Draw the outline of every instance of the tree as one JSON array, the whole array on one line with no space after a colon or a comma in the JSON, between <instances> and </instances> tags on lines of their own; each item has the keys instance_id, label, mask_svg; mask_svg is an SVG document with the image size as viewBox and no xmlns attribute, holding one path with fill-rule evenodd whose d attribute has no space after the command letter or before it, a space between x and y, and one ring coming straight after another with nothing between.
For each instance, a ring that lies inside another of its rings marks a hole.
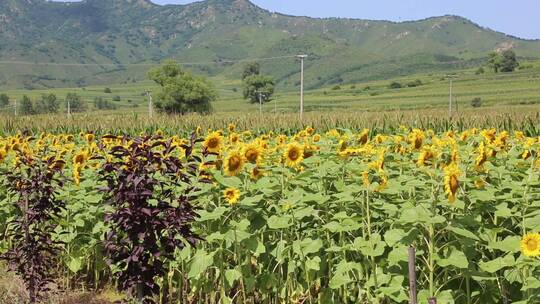
<instances>
[{"instance_id":1,"label":"tree","mask_svg":"<svg viewBox=\"0 0 540 304\"><path fill-rule=\"evenodd\" d=\"M471 106L477 108L477 107L481 107L482 103L482 99L478 97L474 98L471 102Z\"/></svg>"},{"instance_id":2,"label":"tree","mask_svg":"<svg viewBox=\"0 0 540 304\"><path fill-rule=\"evenodd\" d=\"M244 98L248 100L252 103L258 103L260 98L262 102L266 102L270 101L273 94L274 94L275 84L273 78L268 76L258 75L253 75L244 79L244 87L243 94Z\"/></svg>"},{"instance_id":3,"label":"tree","mask_svg":"<svg viewBox=\"0 0 540 304\"><path fill-rule=\"evenodd\" d=\"M390 89L397 89L402 88L402 85L400 83L393 81L395 82L392 82L389 86Z\"/></svg>"},{"instance_id":4,"label":"tree","mask_svg":"<svg viewBox=\"0 0 540 304\"><path fill-rule=\"evenodd\" d=\"M516 56L515 52L511 50L507 50L502 53L502 56L500 70L502 72L511 72L515 71L516 68L519 67L519 63Z\"/></svg>"},{"instance_id":5,"label":"tree","mask_svg":"<svg viewBox=\"0 0 540 304\"><path fill-rule=\"evenodd\" d=\"M162 66L153 69L148 72L148 77L161 86L161 90L156 94L156 108L167 113L174 113L185 114L191 112L208 113L212 111L211 103L217 99L217 93L212 84L203 78L194 76L189 72L184 70L176 61L168 60Z\"/></svg>"},{"instance_id":6,"label":"tree","mask_svg":"<svg viewBox=\"0 0 540 304\"><path fill-rule=\"evenodd\" d=\"M497 72L498 74L500 67L501 69L502 59L498 52L490 52L488 56L488 66L490 66L496 74Z\"/></svg>"},{"instance_id":7,"label":"tree","mask_svg":"<svg viewBox=\"0 0 540 304\"><path fill-rule=\"evenodd\" d=\"M68 93L66 96L65 100L66 108L67 108L69 103L69 108L71 112L83 112L86 108L85 104L83 103L82 99L78 94L74 93Z\"/></svg>"},{"instance_id":8,"label":"tree","mask_svg":"<svg viewBox=\"0 0 540 304\"><path fill-rule=\"evenodd\" d=\"M36 112L44 114L49 113L57 113L59 109L59 104L56 95L52 93L48 94L44 94L42 95L40 100L36 106Z\"/></svg>"},{"instance_id":9,"label":"tree","mask_svg":"<svg viewBox=\"0 0 540 304\"><path fill-rule=\"evenodd\" d=\"M260 75L260 64L256 62L252 62L245 65L242 76L242 80L245 80L247 77L255 75Z\"/></svg>"},{"instance_id":10,"label":"tree","mask_svg":"<svg viewBox=\"0 0 540 304\"><path fill-rule=\"evenodd\" d=\"M31 115L35 113L34 110L33 104L29 97L27 95L23 95L21 102L20 109L21 114L26 115Z\"/></svg>"},{"instance_id":11,"label":"tree","mask_svg":"<svg viewBox=\"0 0 540 304\"><path fill-rule=\"evenodd\" d=\"M104 93L105 93L109 94L113 92L112 91L111 89L107 87L107 88L104 89Z\"/></svg>"},{"instance_id":12,"label":"tree","mask_svg":"<svg viewBox=\"0 0 540 304\"><path fill-rule=\"evenodd\" d=\"M0 107L4 107L9 105L10 101L9 96L5 94L0 94Z\"/></svg>"}]
</instances>

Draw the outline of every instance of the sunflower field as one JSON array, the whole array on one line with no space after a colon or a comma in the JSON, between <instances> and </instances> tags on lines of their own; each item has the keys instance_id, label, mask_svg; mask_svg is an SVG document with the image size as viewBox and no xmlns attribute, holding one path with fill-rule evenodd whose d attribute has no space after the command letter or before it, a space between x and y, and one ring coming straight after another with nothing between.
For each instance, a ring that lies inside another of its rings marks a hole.
<instances>
[{"instance_id":1,"label":"sunflower field","mask_svg":"<svg viewBox=\"0 0 540 304\"><path fill-rule=\"evenodd\" d=\"M292 134L240 131L232 124L222 130L196 130L188 137L157 131L137 137L88 133L74 134L19 134L0 137L0 259L30 287L30 302L39 302L51 294L51 283L59 290L101 290L114 285L125 300L145 303L410 303L409 252L414 249L418 304L433 299L442 304L540 303L540 137L530 132L478 129L446 132L400 127L387 134L367 129L337 129L321 132L309 127Z\"/></svg>"}]
</instances>

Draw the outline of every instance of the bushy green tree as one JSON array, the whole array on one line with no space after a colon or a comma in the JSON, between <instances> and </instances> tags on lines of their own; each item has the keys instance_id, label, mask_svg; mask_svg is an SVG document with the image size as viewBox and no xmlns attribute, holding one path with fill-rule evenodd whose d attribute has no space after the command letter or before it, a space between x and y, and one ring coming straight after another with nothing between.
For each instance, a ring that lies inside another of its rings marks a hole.
<instances>
[{"instance_id":1,"label":"bushy green tree","mask_svg":"<svg viewBox=\"0 0 540 304\"><path fill-rule=\"evenodd\" d=\"M0 94L0 107L4 107L9 105L10 101L9 96L5 94Z\"/></svg>"},{"instance_id":2,"label":"bushy green tree","mask_svg":"<svg viewBox=\"0 0 540 304\"><path fill-rule=\"evenodd\" d=\"M501 72L511 72L515 71L515 69L519 67L519 63L517 59L517 57L514 51L510 50L507 50L502 53L501 58L502 56L501 62L501 66L500 68Z\"/></svg>"},{"instance_id":3,"label":"bushy green tree","mask_svg":"<svg viewBox=\"0 0 540 304\"><path fill-rule=\"evenodd\" d=\"M57 113L59 109L59 103L55 94L51 93L49 94L43 94L40 99L36 106L36 112L39 113L43 114L52 113Z\"/></svg>"},{"instance_id":4,"label":"bushy green tree","mask_svg":"<svg viewBox=\"0 0 540 304\"><path fill-rule=\"evenodd\" d=\"M488 66L492 68L495 73L498 73L501 67L502 61L502 59L500 55L496 52L490 52L488 56Z\"/></svg>"},{"instance_id":5,"label":"bushy green tree","mask_svg":"<svg viewBox=\"0 0 540 304\"><path fill-rule=\"evenodd\" d=\"M258 75L253 75L244 79L244 88L243 92L244 98L248 100L252 103L258 103L260 98L262 102L266 102L270 101L275 89L275 84L273 78L268 76Z\"/></svg>"},{"instance_id":6,"label":"bushy green tree","mask_svg":"<svg viewBox=\"0 0 540 304\"><path fill-rule=\"evenodd\" d=\"M392 82L389 86L390 89L397 89L402 88L402 85L400 83L393 81L395 82Z\"/></svg>"},{"instance_id":7,"label":"bushy green tree","mask_svg":"<svg viewBox=\"0 0 540 304\"><path fill-rule=\"evenodd\" d=\"M35 113L34 107L32 102L30 98L27 95L23 95L20 106L20 113L23 115L31 115Z\"/></svg>"},{"instance_id":8,"label":"bushy green tree","mask_svg":"<svg viewBox=\"0 0 540 304\"><path fill-rule=\"evenodd\" d=\"M162 87L155 97L155 104L157 108L167 113L184 114L191 112L208 113L212 111L211 103L217 99L217 93L212 84L203 78L195 76L189 72L184 70L177 62L170 60L165 62L159 67L153 69L148 72L148 77Z\"/></svg>"},{"instance_id":9,"label":"bushy green tree","mask_svg":"<svg viewBox=\"0 0 540 304\"><path fill-rule=\"evenodd\" d=\"M86 106L83 101L81 97L78 94L74 93L69 93L66 95L65 102L66 108L68 107L68 103L69 103L70 111L73 112L82 112L86 110Z\"/></svg>"},{"instance_id":10,"label":"bushy green tree","mask_svg":"<svg viewBox=\"0 0 540 304\"><path fill-rule=\"evenodd\" d=\"M256 62L253 62L246 64L243 71L242 78L244 80L248 77L255 75L260 75L261 67L260 69L260 64Z\"/></svg>"}]
</instances>

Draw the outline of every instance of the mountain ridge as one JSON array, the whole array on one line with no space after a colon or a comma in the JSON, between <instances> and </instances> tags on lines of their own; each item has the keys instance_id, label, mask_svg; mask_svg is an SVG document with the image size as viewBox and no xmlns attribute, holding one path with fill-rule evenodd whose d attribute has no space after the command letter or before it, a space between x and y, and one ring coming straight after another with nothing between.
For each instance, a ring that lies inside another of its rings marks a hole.
<instances>
[{"instance_id":1,"label":"mountain ridge","mask_svg":"<svg viewBox=\"0 0 540 304\"><path fill-rule=\"evenodd\" d=\"M236 78L242 65L222 62L306 53L310 55L306 68L313 86L346 81L361 81L367 79L383 78L394 73L457 67L478 63L489 51L513 48L521 57L536 57L540 50L540 40L527 40L485 28L461 16L449 15L402 22L344 18L315 18L303 16L293 16L269 11L247 0L209 0L181 5L160 5L147 0L85 0L81 2L54 2L43 0L7 0L0 3L0 38L11 43L0 47L0 62L16 61L43 62L57 65L43 66L20 65L4 63L0 67L0 86L35 88L107 83L111 81L137 81L146 77L143 67L129 67L133 63L155 63L167 58L173 58L185 62L214 62L210 64L192 67L198 73ZM263 63L263 69L275 77L281 86L291 88L297 85L298 67L290 61ZM105 65L92 67L59 67L60 63L94 63ZM362 74L353 71L354 67L362 67Z\"/></svg>"}]
</instances>

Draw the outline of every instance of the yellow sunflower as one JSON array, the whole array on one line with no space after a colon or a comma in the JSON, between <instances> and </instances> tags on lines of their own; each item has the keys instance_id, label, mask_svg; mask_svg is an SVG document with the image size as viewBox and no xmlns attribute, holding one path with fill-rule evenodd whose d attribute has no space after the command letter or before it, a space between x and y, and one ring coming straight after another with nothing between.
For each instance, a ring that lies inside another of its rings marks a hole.
<instances>
[{"instance_id":1,"label":"yellow sunflower","mask_svg":"<svg viewBox=\"0 0 540 304\"><path fill-rule=\"evenodd\" d=\"M363 145L367 143L369 139L369 129L363 129L359 136L358 141L359 143Z\"/></svg>"},{"instance_id":2,"label":"yellow sunflower","mask_svg":"<svg viewBox=\"0 0 540 304\"><path fill-rule=\"evenodd\" d=\"M239 199L240 199L240 190L236 188L227 188L223 193L224 197L229 204L230 205L232 206L237 204Z\"/></svg>"},{"instance_id":3,"label":"yellow sunflower","mask_svg":"<svg viewBox=\"0 0 540 304\"><path fill-rule=\"evenodd\" d=\"M250 175L250 176L253 180L257 180L264 175L263 171L261 171L261 169L257 167L254 167L251 172Z\"/></svg>"},{"instance_id":4,"label":"yellow sunflower","mask_svg":"<svg viewBox=\"0 0 540 304\"><path fill-rule=\"evenodd\" d=\"M229 176L235 176L239 174L243 168L245 161L244 156L238 151L232 151L232 152L228 154L224 161L223 167L224 167L225 174Z\"/></svg>"},{"instance_id":5,"label":"yellow sunflower","mask_svg":"<svg viewBox=\"0 0 540 304\"><path fill-rule=\"evenodd\" d=\"M303 146L295 142L288 144L284 153L283 156L286 165L290 167L297 167L302 161L304 157L304 155Z\"/></svg>"},{"instance_id":6,"label":"yellow sunflower","mask_svg":"<svg viewBox=\"0 0 540 304\"><path fill-rule=\"evenodd\" d=\"M461 173L458 167L455 163L452 163L452 164L446 167L445 170L445 174L444 183L445 193L448 197L450 203L454 202L456 198L457 191L459 188L459 179L458 179Z\"/></svg>"},{"instance_id":7,"label":"yellow sunflower","mask_svg":"<svg viewBox=\"0 0 540 304\"><path fill-rule=\"evenodd\" d=\"M521 245L521 249L524 255L528 257L536 257L540 256L540 233L530 233L523 236L523 237L520 244Z\"/></svg>"},{"instance_id":8,"label":"yellow sunflower","mask_svg":"<svg viewBox=\"0 0 540 304\"><path fill-rule=\"evenodd\" d=\"M315 134L313 137L313 142L319 142L321 139L321 135L319 134Z\"/></svg>"},{"instance_id":9,"label":"yellow sunflower","mask_svg":"<svg viewBox=\"0 0 540 304\"><path fill-rule=\"evenodd\" d=\"M206 137L204 143L204 147L209 151L207 152L216 153L220 153L222 145L223 140L222 135L218 132L212 132Z\"/></svg>"},{"instance_id":10,"label":"yellow sunflower","mask_svg":"<svg viewBox=\"0 0 540 304\"><path fill-rule=\"evenodd\" d=\"M82 151L74 155L73 160L73 164L79 166L84 166L84 165L87 161L89 158L89 153L86 151Z\"/></svg>"},{"instance_id":11,"label":"yellow sunflower","mask_svg":"<svg viewBox=\"0 0 540 304\"><path fill-rule=\"evenodd\" d=\"M243 150L243 154L246 160L251 163L256 164L260 163L260 162L262 158L263 149L262 148L259 144L255 143L251 143L247 145L246 145Z\"/></svg>"}]
</instances>

